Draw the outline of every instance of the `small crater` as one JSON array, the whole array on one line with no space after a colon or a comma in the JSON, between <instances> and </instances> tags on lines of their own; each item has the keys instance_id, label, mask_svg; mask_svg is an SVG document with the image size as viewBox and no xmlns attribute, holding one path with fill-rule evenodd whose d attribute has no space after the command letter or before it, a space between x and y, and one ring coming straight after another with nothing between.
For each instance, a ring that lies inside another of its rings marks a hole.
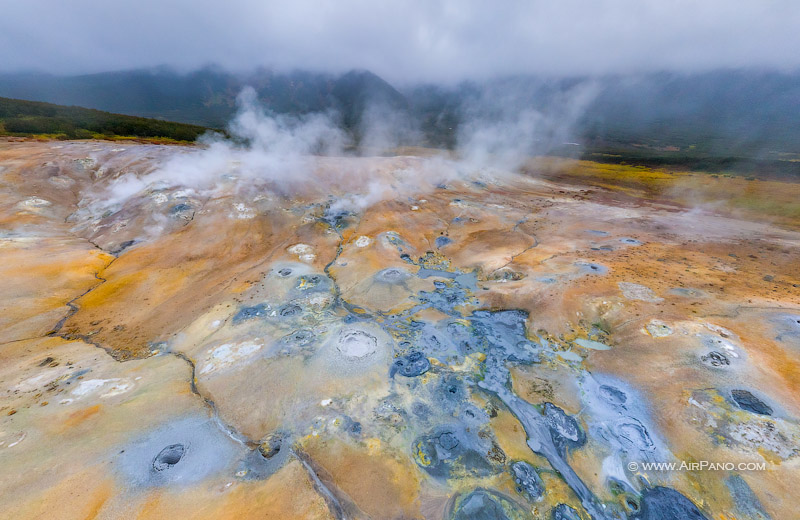
<instances>
[{"instance_id":1,"label":"small crater","mask_svg":"<svg viewBox=\"0 0 800 520\"><path fill-rule=\"evenodd\" d=\"M608 268L600 264L589 262L576 262L574 265L579 268L582 274L603 275L608 274Z\"/></svg>"},{"instance_id":2,"label":"small crater","mask_svg":"<svg viewBox=\"0 0 800 520\"><path fill-rule=\"evenodd\" d=\"M576 510L570 506L566 504L558 504L553 510L552 516L553 520L581 520L580 516Z\"/></svg>"},{"instance_id":3,"label":"small crater","mask_svg":"<svg viewBox=\"0 0 800 520\"><path fill-rule=\"evenodd\" d=\"M266 305L262 304L253 306L241 308L233 317L233 324L237 324L243 321L253 319L257 317L261 317L266 316Z\"/></svg>"},{"instance_id":4,"label":"small crater","mask_svg":"<svg viewBox=\"0 0 800 520\"><path fill-rule=\"evenodd\" d=\"M278 314L282 317L287 318L296 316L302 313L302 309L299 305L293 304L289 304L280 308Z\"/></svg>"},{"instance_id":5,"label":"small crater","mask_svg":"<svg viewBox=\"0 0 800 520\"><path fill-rule=\"evenodd\" d=\"M375 279L379 282L390 284L400 284L402 283L411 276L409 272L404 269L391 267L382 270L375 274Z\"/></svg>"},{"instance_id":6,"label":"small crater","mask_svg":"<svg viewBox=\"0 0 800 520\"><path fill-rule=\"evenodd\" d=\"M184 203L180 203L170 208L169 213L173 216L180 216L181 214L193 211L193 207L191 205Z\"/></svg>"},{"instance_id":7,"label":"small crater","mask_svg":"<svg viewBox=\"0 0 800 520\"><path fill-rule=\"evenodd\" d=\"M340 333L338 340L337 347L338 351L347 357L354 358L363 358L369 356L377 351L378 343L376 337L364 331L358 330L345 330Z\"/></svg>"},{"instance_id":8,"label":"small crater","mask_svg":"<svg viewBox=\"0 0 800 520\"><path fill-rule=\"evenodd\" d=\"M625 404L627 400L627 395L621 390L615 387L608 385L601 385L599 388L599 396L608 403L615 406L620 406Z\"/></svg>"},{"instance_id":9,"label":"small crater","mask_svg":"<svg viewBox=\"0 0 800 520\"><path fill-rule=\"evenodd\" d=\"M701 361L705 364L714 367L722 367L729 366L731 363L726 355L717 351L713 351L705 355L701 356Z\"/></svg>"},{"instance_id":10,"label":"small crater","mask_svg":"<svg viewBox=\"0 0 800 520\"><path fill-rule=\"evenodd\" d=\"M444 432L439 435L437 439L439 445L446 450L450 451L456 448L460 443L456 435L452 432Z\"/></svg>"},{"instance_id":11,"label":"small crater","mask_svg":"<svg viewBox=\"0 0 800 520\"><path fill-rule=\"evenodd\" d=\"M396 372L405 377L414 377L419 376L427 372L431 366L429 361L421 352L413 351L406 355L398 358L395 360L390 371L390 375L392 378Z\"/></svg>"},{"instance_id":12,"label":"small crater","mask_svg":"<svg viewBox=\"0 0 800 520\"><path fill-rule=\"evenodd\" d=\"M262 457L269 460L276 456L281 451L283 443L283 436L279 433L274 433L267 436L258 446L258 450Z\"/></svg>"},{"instance_id":13,"label":"small crater","mask_svg":"<svg viewBox=\"0 0 800 520\"><path fill-rule=\"evenodd\" d=\"M171 468L179 463L183 457L186 450L183 444L172 444L162 449L152 462L153 469L160 472Z\"/></svg>"},{"instance_id":14,"label":"small crater","mask_svg":"<svg viewBox=\"0 0 800 520\"><path fill-rule=\"evenodd\" d=\"M616 429L618 437L627 449L637 449L643 451L653 451L655 446L646 428L635 419L632 418L619 424Z\"/></svg>"}]
</instances>

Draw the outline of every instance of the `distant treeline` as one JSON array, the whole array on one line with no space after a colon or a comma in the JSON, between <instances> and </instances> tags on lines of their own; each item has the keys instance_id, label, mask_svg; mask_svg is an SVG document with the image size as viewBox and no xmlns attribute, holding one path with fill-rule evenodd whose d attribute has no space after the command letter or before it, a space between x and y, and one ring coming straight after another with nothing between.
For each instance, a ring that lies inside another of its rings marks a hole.
<instances>
[{"instance_id":1,"label":"distant treeline","mask_svg":"<svg viewBox=\"0 0 800 520\"><path fill-rule=\"evenodd\" d=\"M25 101L0 97L0 135L26 136L43 135L68 139L86 139L102 137L134 137L152 139L165 139L177 141L193 141L209 129L201 126L117 114L73 106L63 106L40 102Z\"/></svg>"},{"instance_id":2,"label":"distant treeline","mask_svg":"<svg viewBox=\"0 0 800 520\"><path fill-rule=\"evenodd\" d=\"M784 160L768 157L723 156L689 150L665 151L636 148L615 143L590 143L577 154L573 151L561 149L552 150L552 154L604 163L637 165L670 170L679 170L702 171L714 174L728 173L739 176L778 179L800 179L800 161L792 160Z\"/></svg>"},{"instance_id":3,"label":"distant treeline","mask_svg":"<svg viewBox=\"0 0 800 520\"><path fill-rule=\"evenodd\" d=\"M649 156L642 154L635 154L627 155L623 152L616 154L610 154L604 150L599 152L588 152L581 155L581 159L603 163L639 165L653 168L672 169L707 172L714 174L731 174L750 178L773 179L785 179L796 180L800 179L800 162L763 159L754 159L739 157L707 157L703 158L677 155L668 157L655 155Z\"/></svg>"}]
</instances>

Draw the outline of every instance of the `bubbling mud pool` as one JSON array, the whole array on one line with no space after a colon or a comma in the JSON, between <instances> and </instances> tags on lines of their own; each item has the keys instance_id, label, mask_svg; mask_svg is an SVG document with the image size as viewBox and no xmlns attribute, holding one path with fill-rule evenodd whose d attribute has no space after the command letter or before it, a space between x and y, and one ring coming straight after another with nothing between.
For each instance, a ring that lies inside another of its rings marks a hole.
<instances>
[{"instance_id":1,"label":"bubbling mud pool","mask_svg":"<svg viewBox=\"0 0 800 520\"><path fill-rule=\"evenodd\" d=\"M327 190L286 192L224 171L212 189L163 184L148 186L111 205L102 203L106 188L149 171L178 152L175 148L132 144L7 142L0 144L3 292L0 433L0 516L9 518L250 517L298 518L577 519L792 518L791 482L800 475L800 387L798 231L716 214L692 215L716 232L699 234L682 223L682 209L650 201L631 202L601 192L592 200L572 197L575 189L501 172L472 173L342 211L331 209L359 188L336 171L361 171L389 185L423 165L420 158L318 158L319 175L332 180ZM718 462L722 469L706 470L682 463Z\"/></svg>"}]
</instances>

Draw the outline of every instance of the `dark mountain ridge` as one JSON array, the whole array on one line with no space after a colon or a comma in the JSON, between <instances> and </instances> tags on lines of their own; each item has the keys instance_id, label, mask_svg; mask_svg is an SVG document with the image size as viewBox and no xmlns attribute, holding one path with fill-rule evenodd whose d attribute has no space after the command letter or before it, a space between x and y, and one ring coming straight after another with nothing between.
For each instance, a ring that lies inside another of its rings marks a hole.
<instances>
[{"instance_id":1,"label":"dark mountain ridge","mask_svg":"<svg viewBox=\"0 0 800 520\"><path fill-rule=\"evenodd\" d=\"M399 90L369 71L353 71L340 75L303 71L281 72L263 69L247 74L232 74L214 66L183 74L163 68L71 76L36 74L0 74L0 96L93 108L116 113L168 120L223 129L236 110L236 97L244 86L251 86L268 109L281 115L326 111L337 114L342 125L358 139L363 129L363 116L368 107L378 105L387 111L399 114L417 128L414 144L454 149L464 124L478 112L485 118L502 120L526 110L536 110L556 119L563 116L578 91L588 92L574 120L567 121L570 139L583 147L549 142L547 152L615 160L649 161L654 164L681 164L689 160L701 165L723 167L740 159L785 162L800 159L800 74L753 70L722 70L693 74L658 73L641 75L551 79L524 77L498 79L482 83L466 82L453 86L415 85Z\"/></svg>"}]
</instances>

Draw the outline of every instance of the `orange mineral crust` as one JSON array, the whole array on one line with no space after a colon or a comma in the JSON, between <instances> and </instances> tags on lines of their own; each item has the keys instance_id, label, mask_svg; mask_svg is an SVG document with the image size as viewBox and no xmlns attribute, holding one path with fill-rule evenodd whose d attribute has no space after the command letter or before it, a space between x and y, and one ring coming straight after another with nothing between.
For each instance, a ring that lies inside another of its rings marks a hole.
<instances>
[{"instance_id":1,"label":"orange mineral crust","mask_svg":"<svg viewBox=\"0 0 800 520\"><path fill-rule=\"evenodd\" d=\"M671 506L686 518L763 519L796 518L792 485L800 474L800 222L778 207L760 213L747 196L784 204L800 191L796 182L734 180L723 188L718 178L545 159L529 162L524 175L471 166L421 149L394 157L296 157L280 163L282 175L261 175L263 164L237 152L213 163L203 148L89 141L0 141L0 518L275 518L390 519L663 518Z\"/></svg>"}]
</instances>

